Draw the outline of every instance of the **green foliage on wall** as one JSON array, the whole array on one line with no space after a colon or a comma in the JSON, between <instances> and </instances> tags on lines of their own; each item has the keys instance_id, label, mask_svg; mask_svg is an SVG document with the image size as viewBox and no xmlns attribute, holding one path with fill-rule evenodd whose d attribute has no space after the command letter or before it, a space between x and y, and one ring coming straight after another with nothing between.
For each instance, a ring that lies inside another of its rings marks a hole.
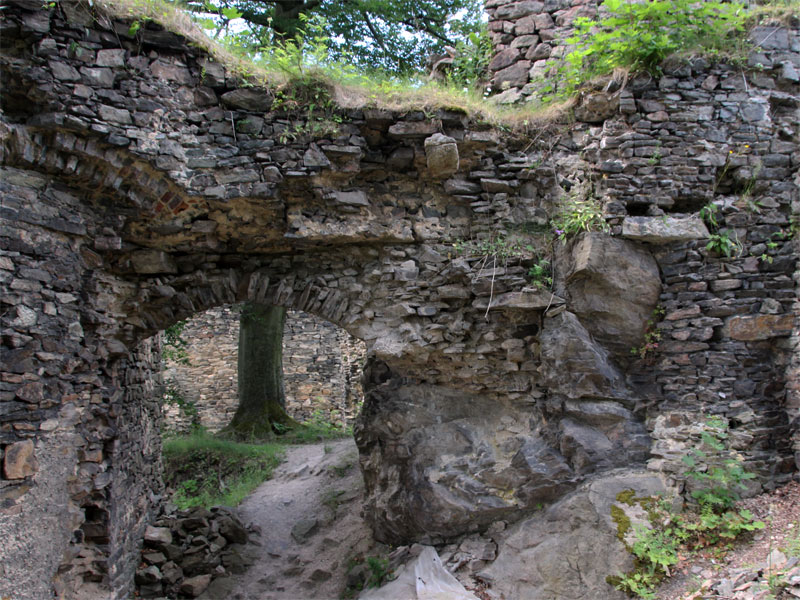
<instances>
[{"instance_id":1,"label":"green foliage on wall","mask_svg":"<svg viewBox=\"0 0 800 600\"><path fill-rule=\"evenodd\" d=\"M542 90L556 98L570 96L583 84L594 78L612 73L616 69L620 68L657 74L662 61L672 54L700 50L705 54L721 54L729 52L736 34L744 31L746 12L743 4L722 2L695 2L691 0L657 0L645 2L630 2L623 0L607 0L602 4L600 14L608 15L599 19L577 18L574 24L574 34L565 41L572 48L561 64L556 65L556 75Z\"/></svg>"}]
</instances>

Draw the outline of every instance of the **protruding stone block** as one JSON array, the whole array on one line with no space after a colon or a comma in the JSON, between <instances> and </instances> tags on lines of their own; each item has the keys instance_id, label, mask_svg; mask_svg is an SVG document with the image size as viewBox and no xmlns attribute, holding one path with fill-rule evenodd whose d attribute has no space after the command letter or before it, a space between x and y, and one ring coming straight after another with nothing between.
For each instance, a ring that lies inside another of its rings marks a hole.
<instances>
[{"instance_id":1,"label":"protruding stone block","mask_svg":"<svg viewBox=\"0 0 800 600\"><path fill-rule=\"evenodd\" d=\"M335 191L326 195L326 199L331 200L338 204L352 206L369 206L369 201L366 193L362 191L349 191L345 192L341 191Z\"/></svg>"},{"instance_id":2,"label":"protruding stone block","mask_svg":"<svg viewBox=\"0 0 800 600\"><path fill-rule=\"evenodd\" d=\"M259 88L241 88L226 93L221 96L222 103L230 107L256 112L265 112L269 110L272 104L272 97L266 90Z\"/></svg>"},{"instance_id":3,"label":"protruding stone block","mask_svg":"<svg viewBox=\"0 0 800 600\"><path fill-rule=\"evenodd\" d=\"M34 444L31 439L11 444L5 448L5 453L3 463L4 478L9 479L21 479L33 475L38 469L38 463L35 457L34 450Z\"/></svg>"},{"instance_id":4,"label":"protruding stone block","mask_svg":"<svg viewBox=\"0 0 800 600\"><path fill-rule=\"evenodd\" d=\"M735 316L730 318L723 329L723 335L739 341L755 341L791 335L794 323L794 315L790 313L777 315L767 314Z\"/></svg>"},{"instance_id":5,"label":"protruding stone block","mask_svg":"<svg viewBox=\"0 0 800 600\"><path fill-rule=\"evenodd\" d=\"M558 297L547 291L522 291L520 292L511 292L495 295L491 300L491 304L489 304L491 298L485 297L479 298L474 301L472 305L475 309L484 310L489 306L492 309L521 310L543 310L550 306L555 306L564 304L564 299Z\"/></svg>"},{"instance_id":6,"label":"protruding stone block","mask_svg":"<svg viewBox=\"0 0 800 600\"><path fill-rule=\"evenodd\" d=\"M623 222L622 237L634 240L657 244L664 244L679 241L689 241L699 239L705 239L709 237L709 233L704 223L699 217L693 216L685 218L667 217L650 217L638 216L636 217L626 217Z\"/></svg>"},{"instance_id":7,"label":"protruding stone block","mask_svg":"<svg viewBox=\"0 0 800 600\"><path fill-rule=\"evenodd\" d=\"M598 233L581 235L571 247L571 254L567 260L567 264L563 264L563 257L557 258L556 273L566 273L566 284L569 309L578 316L595 339L608 349L620 356L629 356L631 348L641 344L646 324L658 302L662 287L658 264L646 249L632 242Z\"/></svg>"},{"instance_id":8,"label":"protruding stone block","mask_svg":"<svg viewBox=\"0 0 800 600\"><path fill-rule=\"evenodd\" d=\"M427 161L427 165L430 173L433 177L440 178L449 176L458 171L459 165L459 154L457 145L455 139L440 133L436 133L426 139L424 145Z\"/></svg>"},{"instance_id":9,"label":"protruding stone block","mask_svg":"<svg viewBox=\"0 0 800 600\"><path fill-rule=\"evenodd\" d=\"M388 132L391 137L402 138L415 138L426 137L436 133L438 128L437 124L430 121L400 121L390 126Z\"/></svg>"}]
</instances>

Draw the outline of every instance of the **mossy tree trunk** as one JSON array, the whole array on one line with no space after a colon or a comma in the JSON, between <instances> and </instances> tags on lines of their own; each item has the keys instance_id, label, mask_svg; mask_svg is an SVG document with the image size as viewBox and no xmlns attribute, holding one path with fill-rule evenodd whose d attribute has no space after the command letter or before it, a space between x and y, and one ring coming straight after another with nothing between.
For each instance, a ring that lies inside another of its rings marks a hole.
<instances>
[{"instance_id":1,"label":"mossy tree trunk","mask_svg":"<svg viewBox=\"0 0 800 600\"><path fill-rule=\"evenodd\" d=\"M282 365L282 346L286 309L282 307L249 303L243 307L240 319L240 329L238 347L238 407L233 419L223 432L239 438L260 438L268 436L273 432L280 433L298 424L286 412Z\"/></svg>"}]
</instances>

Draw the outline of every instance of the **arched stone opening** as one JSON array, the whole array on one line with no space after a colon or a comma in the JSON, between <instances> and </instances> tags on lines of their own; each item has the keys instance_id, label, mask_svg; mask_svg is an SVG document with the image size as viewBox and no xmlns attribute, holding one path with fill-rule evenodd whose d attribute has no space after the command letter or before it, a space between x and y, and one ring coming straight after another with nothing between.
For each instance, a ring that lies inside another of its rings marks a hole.
<instances>
[{"instance_id":1,"label":"arched stone opening","mask_svg":"<svg viewBox=\"0 0 800 600\"><path fill-rule=\"evenodd\" d=\"M352 426L363 399L361 380L366 351L364 344L336 326L302 311L290 311L287 316L283 338L283 371L287 413L298 422L306 422L314 418L344 428ZM180 336L184 341L185 360L170 360L166 362L164 374L165 395L171 396L165 406L165 431L186 432L198 426L213 433L229 424L238 406L237 366L239 323L242 306L234 305L210 309L182 323Z\"/></svg>"}]
</instances>

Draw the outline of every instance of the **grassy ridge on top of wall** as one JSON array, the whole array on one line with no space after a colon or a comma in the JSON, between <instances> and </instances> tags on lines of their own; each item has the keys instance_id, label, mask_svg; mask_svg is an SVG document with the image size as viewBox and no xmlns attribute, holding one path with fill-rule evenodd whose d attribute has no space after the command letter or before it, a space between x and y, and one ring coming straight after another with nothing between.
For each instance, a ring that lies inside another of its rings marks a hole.
<instances>
[{"instance_id":1,"label":"grassy ridge on top of wall","mask_svg":"<svg viewBox=\"0 0 800 600\"><path fill-rule=\"evenodd\" d=\"M184 10L165 0L98 0L94 6L107 16L131 23L132 36L148 22L156 22L167 30L180 35L222 64L234 75L241 77L243 84L259 86L284 94L296 87L320 86L330 91L331 102L338 108L375 108L401 112L413 110L431 111L446 109L464 112L471 120L486 123L496 128L520 134L540 130L546 125L567 120L575 103L574 97L548 103L530 103L510 106L501 106L484 97L479 90L464 90L438 82L409 82L374 74L357 73L349 64L310 64L301 57L288 55L281 49L271 49L269 59L249 56L209 38ZM777 0L749 7L746 21L748 28L764 22L795 24L800 14L800 0ZM703 54L702 47L680 49L679 54ZM723 60L736 59L730 56L716 56ZM745 52L746 44L740 44L740 52ZM580 83L576 88L586 85L590 81ZM314 49L324 52L324 48Z\"/></svg>"}]
</instances>

